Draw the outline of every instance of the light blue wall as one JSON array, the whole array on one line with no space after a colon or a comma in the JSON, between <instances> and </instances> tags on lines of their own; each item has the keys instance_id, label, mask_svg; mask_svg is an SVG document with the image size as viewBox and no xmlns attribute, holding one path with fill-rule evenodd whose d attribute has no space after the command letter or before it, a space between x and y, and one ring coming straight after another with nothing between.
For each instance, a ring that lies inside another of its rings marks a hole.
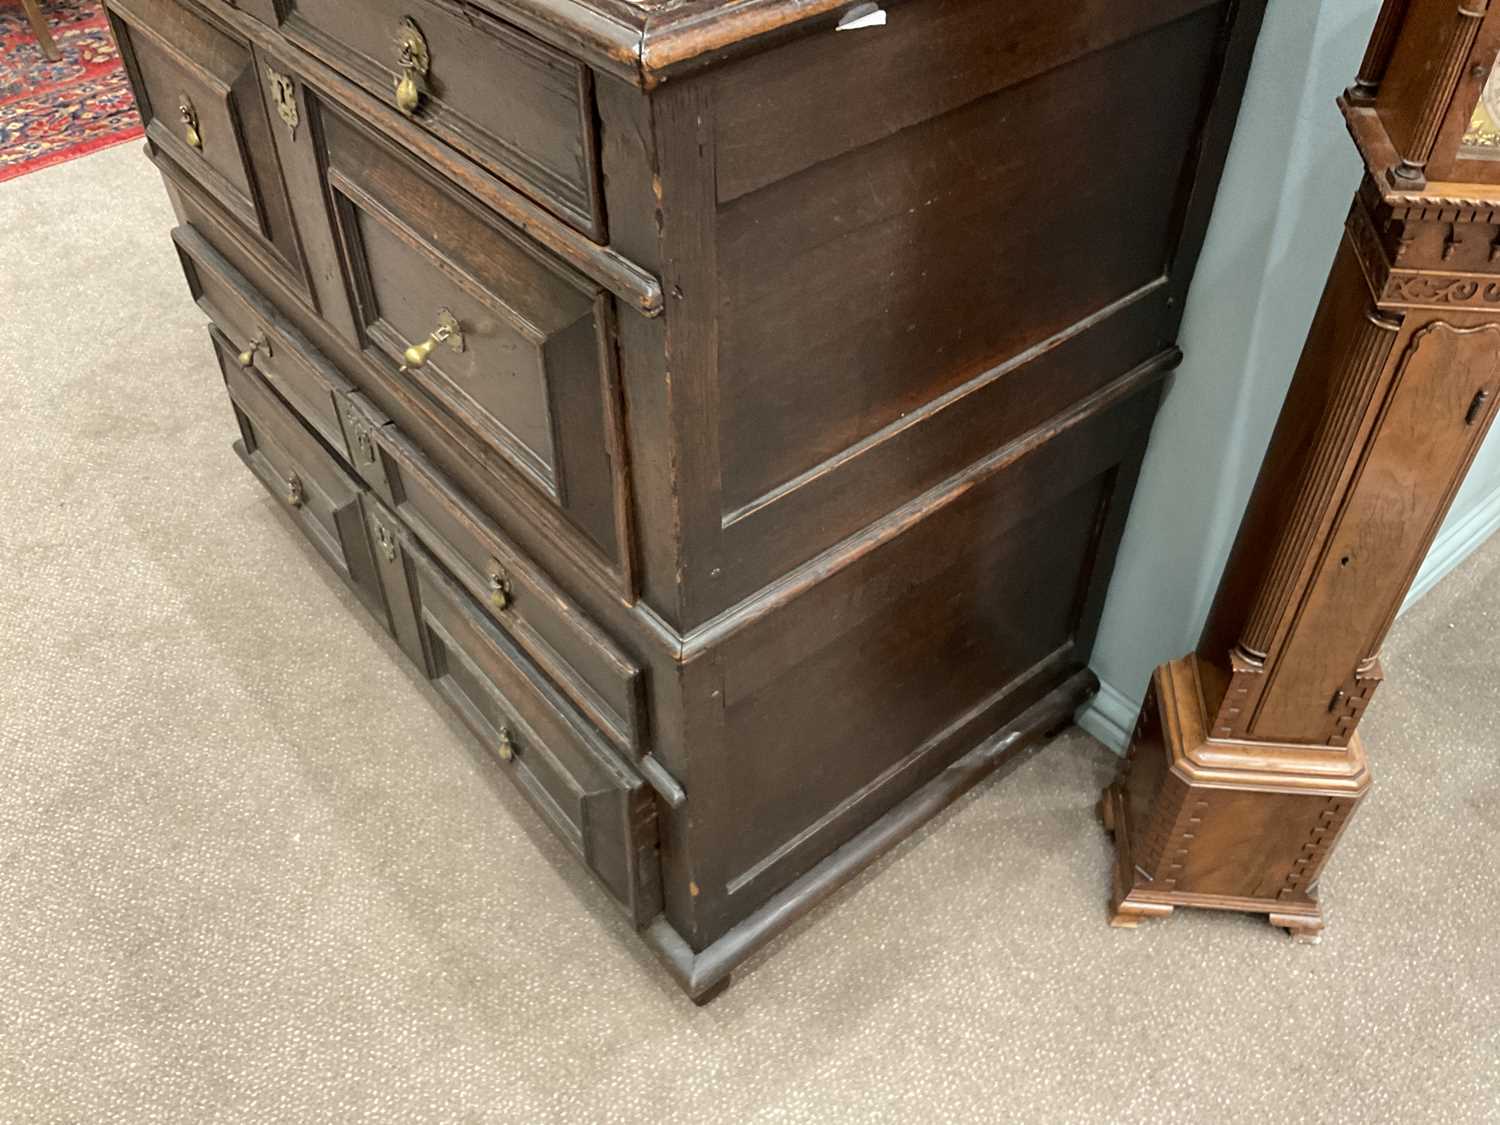
<instances>
[{"instance_id":1,"label":"light blue wall","mask_svg":"<svg viewBox=\"0 0 1500 1125\"><path fill-rule=\"evenodd\" d=\"M1115 750L1122 747L1154 666L1190 651L1204 620L1334 255L1361 167L1334 101L1355 74L1379 5L1378 0L1271 0L1211 226L1187 305L1181 340L1187 358L1171 385L1152 438L1092 661L1105 688L1079 720ZM1498 434L1482 452L1413 593L1417 597L1500 524L1500 438Z\"/></svg>"}]
</instances>

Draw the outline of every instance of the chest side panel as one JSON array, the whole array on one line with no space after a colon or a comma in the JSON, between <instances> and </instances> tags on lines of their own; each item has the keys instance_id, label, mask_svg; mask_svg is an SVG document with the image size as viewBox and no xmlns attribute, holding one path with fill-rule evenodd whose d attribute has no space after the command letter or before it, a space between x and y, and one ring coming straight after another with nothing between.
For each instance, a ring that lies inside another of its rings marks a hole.
<instances>
[{"instance_id":1,"label":"chest side panel","mask_svg":"<svg viewBox=\"0 0 1500 1125\"><path fill-rule=\"evenodd\" d=\"M714 109L718 523L722 550L710 611L730 606L1007 442L1056 416L1172 345L1167 267L1225 14L1221 6L1122 4L1070 38L1066 16L991 14L1025 41L985 71L971 64L967 36L984 13L957 21L948 3L893 7L887 27L867 32L827 32L716 72ZM908 100L894 97L904 66L898 42L933 60L948 49L960 76L915 84ZM888 34L891 79L868 80L881 72L875 44ZM858 76L871 88L863 100L842 87Z\"/></svg>"}]
</instances>

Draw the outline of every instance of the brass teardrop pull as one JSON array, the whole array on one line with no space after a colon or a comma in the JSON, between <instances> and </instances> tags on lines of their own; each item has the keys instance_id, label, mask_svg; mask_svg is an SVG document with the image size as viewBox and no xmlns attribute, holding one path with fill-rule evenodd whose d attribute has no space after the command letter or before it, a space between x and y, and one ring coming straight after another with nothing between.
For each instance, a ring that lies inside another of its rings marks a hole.
<instances>
[{"instance_id":1,"label":"brass teardrop pull","mask_svg":"<svg viewBox=\"0 0 1500 1125\"><path fill-rule=\"evenodd\" d=\"M179 95L179 116L184 129L184 139L189 146L196 150L201 151L203 146L202 138L199 128L199 121L194 105L185 93Z\"/></svg>"},{"instance_id":2,"label":"brass teardrop pull","mask_svg":"<svg viewBox=\"0 0 1500 1125\"><path fill-rule=\"evenodd\" d=\"M465 341L461 326L450 310L444 308L439 311L438 325L426 339L407 348L403 354L403 363L399 371L404 373L425 367L432 352L438 345L446 342L451 351L462 353L465 349Z\"/></svg>"},{"instance_id":3,"label":"brass teardrop pull","mask_svg":"<svg viewBox=\"0 0 1500 1125\"><path fill-rule=\"evenodd\" d=\"M496 751L502 761L509 762L513 760L516 752L516 748L511 731L508 727L502 727L499 733L499 738Z\"/></svg>"},{"instance_id":4,"label":"brass teardrop pull","mask_svg":"<svg viewBox=\"0 0 1500 1125\"><path fill-rule=\"evenodd\" d=\"M398 110L407 116L413 116L417 111L426 92L426 77L430 68L430 55L427 43L414 21L406 16L399 27L396 42L399 73L395 82L395 100Z\"/></svg>"},{"instance_id":5,"label":"brass teardrop pull","mask_svg":"<svg viewBox=\"0 0 1500 1125\"><path fill-rule=\"evenodd\" d=\"M273 354L269 340L265 334L261 333L251 342L247 348L239 353L236 358L240 367L248 369L254 365L257 352L262 353L268 358Z\"/></svg>"},{"instance_id":6,"label":"brass teardrop pull","mask_svg":"<svg viewBox=\"0 0 1500 1125\"><path fill-rule=\"evenodd\" d=\"M302 479L295 471L287 476L285 483L286 487L285 496L287 503L294 508L299 509L305 504L305 492Z\"/></svg>"}]
</instances>

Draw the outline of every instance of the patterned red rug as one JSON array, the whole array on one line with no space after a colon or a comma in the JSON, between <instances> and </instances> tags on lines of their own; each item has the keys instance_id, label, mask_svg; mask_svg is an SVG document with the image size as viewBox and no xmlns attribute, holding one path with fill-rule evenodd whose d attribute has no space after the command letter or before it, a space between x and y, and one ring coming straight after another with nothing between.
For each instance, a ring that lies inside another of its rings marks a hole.
<instances>
[{"instance_id":1,"label":"patterned red rug","mask_svg":"<svg viewBox=\"0 0 1500 1125\"><path fill-rule=\"evenodd\" d=\"M0 182L140 136L141 124L120 58L101 6L96 0L43 0L43 8L63 58L54 64L44 58L18 0L0 0Z\"/></svg>"}]
</instances>

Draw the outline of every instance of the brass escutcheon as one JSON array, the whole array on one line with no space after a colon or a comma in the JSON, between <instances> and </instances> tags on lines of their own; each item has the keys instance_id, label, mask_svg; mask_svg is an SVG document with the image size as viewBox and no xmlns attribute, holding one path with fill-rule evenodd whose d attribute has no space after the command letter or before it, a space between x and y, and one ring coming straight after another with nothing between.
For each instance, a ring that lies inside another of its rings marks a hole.
<instances>
[{"instance_id":1,"label":"brass escutcheon","mask_svg":"<svg viewBox=\"0 0 1500 1125\"><path fill-rule=\"evenodd\" d=\"M300 120L293 77L280 73L268 64L266 69L272 101L280 118L289 128L294 140Z\"/></svg>"},{"instance_id":2,"label":"brass escutcheon","mask_svg":"<svg viewBox=\"0 0 1500 1125\"><path fill-rule=\"evenodd\" d=\"M383 526L377 526L377 537L383 556L390 562L396 561L397 555L397 544L394 536Z\"/></svg>"}]
</instances>

